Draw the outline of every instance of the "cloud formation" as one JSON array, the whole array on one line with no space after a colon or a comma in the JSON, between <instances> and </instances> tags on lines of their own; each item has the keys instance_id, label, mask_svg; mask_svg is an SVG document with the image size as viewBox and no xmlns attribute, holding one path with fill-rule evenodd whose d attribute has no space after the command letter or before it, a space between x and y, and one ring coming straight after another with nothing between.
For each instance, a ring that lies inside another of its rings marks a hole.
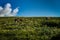
<instances>
[{"instance_id":1,"label":"cloud formation","mask_svg":"<svg viewBox=\"0 0 60 40\"><path fill-rule=\"evenodd\" d=\"M13 10L12 11L11 4L9 3L7 3L4 8L1 6L0 7L0 17L9 16L16 16L19 10L18 11L18 7Z\"/></svg>"}]
</instances>

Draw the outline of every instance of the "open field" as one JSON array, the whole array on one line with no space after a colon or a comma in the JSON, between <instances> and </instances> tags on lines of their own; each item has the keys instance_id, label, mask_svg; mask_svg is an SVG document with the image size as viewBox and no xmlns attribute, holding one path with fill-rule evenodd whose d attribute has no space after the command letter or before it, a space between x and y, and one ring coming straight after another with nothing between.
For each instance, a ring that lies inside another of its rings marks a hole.
<instances>
[{"instance_id":1,"label":"open field","mask_svg":"<svg viewBox=\"0 0 60 40\"><path fill-rule=\"evenodd\" d=\"M60 17L4 17L0 17L0 40L58 40L59 39L60 40ZM15 21L15 19L19 18L17 19L19 19L19 21Z\"/></svg>"}]
</instances>

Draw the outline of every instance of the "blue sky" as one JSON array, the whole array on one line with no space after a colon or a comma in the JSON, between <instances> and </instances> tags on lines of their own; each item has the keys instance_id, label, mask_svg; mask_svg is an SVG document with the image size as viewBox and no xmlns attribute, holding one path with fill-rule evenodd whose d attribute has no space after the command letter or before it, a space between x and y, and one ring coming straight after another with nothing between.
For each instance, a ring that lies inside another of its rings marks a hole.
<instances>
[{"instance_id":1,"label":"blue sky","mask_svg":"<svg viewBox=\"0 0 60 40\"><path fill-rule=\"evenodd\" d=\"M56 16L60 17L60 0L0 0L0 6L4 7L5 4L10 3L12 7L12 9L16 9L14 8L19 7L19 10L16 16L54 16L58 17Z\"/></svg>"}]
</instances>

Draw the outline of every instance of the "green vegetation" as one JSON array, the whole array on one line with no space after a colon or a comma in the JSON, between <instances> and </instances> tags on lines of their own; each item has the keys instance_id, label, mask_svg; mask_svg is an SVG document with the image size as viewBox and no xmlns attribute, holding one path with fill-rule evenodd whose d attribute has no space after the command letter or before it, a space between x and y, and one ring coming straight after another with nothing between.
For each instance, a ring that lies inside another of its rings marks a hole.
<instances>
[{"instance_id":1,"label":"green vegetation","mask_svg":"<svg viewBox=\"0 0 60 40\"><path fill-rule=\"evenodd\" d=\"M52 39L57 40L58 40L58 39L54 39L54 37L57 38L56 35L60 35L60 17L0 17L0 40L54 40ZM16 18L18 18L22 20L23 21L15 22L15 20ZM59 39L59 40L60 40L60 39Z\"/></svg>"}]
</instances>

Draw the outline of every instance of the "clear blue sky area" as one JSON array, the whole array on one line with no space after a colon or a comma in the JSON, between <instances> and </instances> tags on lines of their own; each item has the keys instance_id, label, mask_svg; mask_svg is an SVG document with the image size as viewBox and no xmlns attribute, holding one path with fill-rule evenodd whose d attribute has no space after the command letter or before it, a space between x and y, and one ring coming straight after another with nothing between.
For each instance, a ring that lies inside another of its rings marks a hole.
<instances>
[{"instance_id":1,"label":"clear blue sky area","mask_svg":"<svg viewBox=\"0 0 60 40\"><path fill-rule=\"evenodd\" d=\"M60 0L0 0L0 6L3 6L3 8L6 3L10 3L11 4L13 9L17 7L19 7L19 11L17 15L18 16L51 16L60 17Z\"/></svg>"}]
</instances>

